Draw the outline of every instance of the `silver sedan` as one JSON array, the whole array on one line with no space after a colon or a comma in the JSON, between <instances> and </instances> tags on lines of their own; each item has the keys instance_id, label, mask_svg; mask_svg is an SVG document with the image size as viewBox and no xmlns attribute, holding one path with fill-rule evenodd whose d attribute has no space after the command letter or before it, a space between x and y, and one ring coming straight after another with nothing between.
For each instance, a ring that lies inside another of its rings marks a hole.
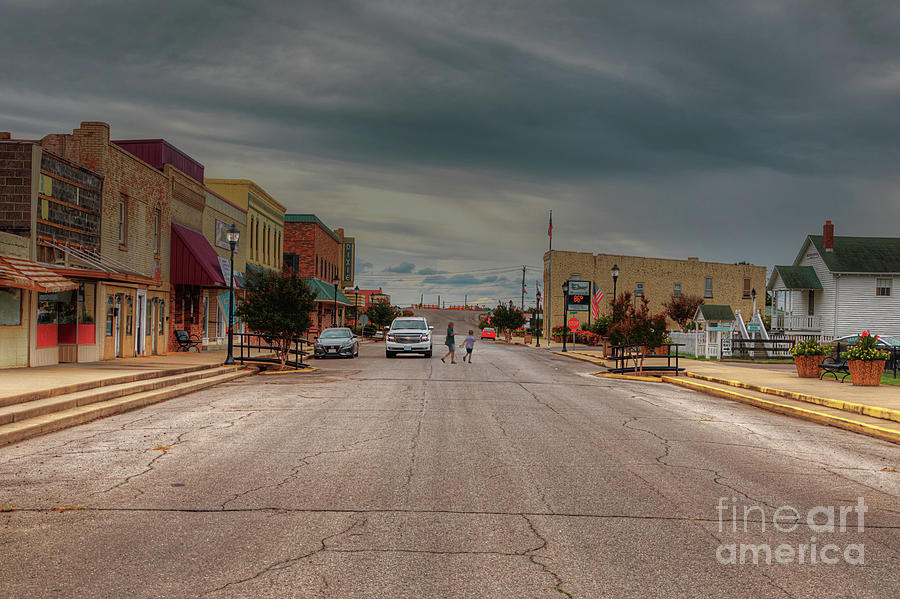
<instances>
[{"instance_id":1,"label":"silver sedan","mask_svg":"<svg viewBox=\"0 0 900 599\"><path fill-rule=\"evenodd\" d=\"M338 327L324 329L317 338L314 349L314 358L322 358L330 356L355 358L359 353L359 339L349 328Z\"/></svg>"}]
</instances>

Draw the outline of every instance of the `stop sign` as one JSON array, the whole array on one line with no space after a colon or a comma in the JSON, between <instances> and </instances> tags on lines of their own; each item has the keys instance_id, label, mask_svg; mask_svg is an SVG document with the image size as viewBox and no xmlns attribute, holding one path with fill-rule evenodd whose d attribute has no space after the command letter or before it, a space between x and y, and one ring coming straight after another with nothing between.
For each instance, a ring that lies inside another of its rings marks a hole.
<instances>
[{"instance_id":1,"label":"stop sign","mask_svg":"<svg viewBox=\"0 0 900 599\"><path fill-rule=\"evenodd\" d=\"M578 319L573 317L569 319L567 323L570 330L575 331L579 327L580 323Z\"/></svg>"}]
</instances>

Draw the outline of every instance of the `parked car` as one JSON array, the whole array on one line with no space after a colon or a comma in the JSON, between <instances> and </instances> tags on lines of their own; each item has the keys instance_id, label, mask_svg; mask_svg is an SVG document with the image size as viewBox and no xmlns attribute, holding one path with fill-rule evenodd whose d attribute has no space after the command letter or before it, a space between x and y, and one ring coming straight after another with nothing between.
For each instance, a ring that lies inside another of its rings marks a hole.
<instances>
[{"instance_id":1,"label":"parked car","mask_svg":"<svg viewBox=\"0 0 900 599\"><path fill-rule=\"evenodd\" d=\"M880 336L876 342L876 345L887 349L892 348L900 348L900 339L888 336ZM831 343L852 346L859 342L859 335L853 334L836 339Z\"/></svg>"},{"instance_id":2,"label":"parked car","mask_svg":"<svg viewBox=\"0 0 900 599\"><path fill-rule=\"evenodd\" d=\"M488 339L492 339L496 340L496 333L494 328L483 328L481 335L481 340Z\"/></svg>"},{"instance_id":3,"label":"parked car","mask_svg":"<svg viewBox=\"0 0 900 599\"><path fill-rule=\"evenodd\" d=\"M358 337L348 328L340 327L324 329L319 335L315 342L314 353L315 358L323 358L328 356L337 357L346 357L353 358L359 355L359 344Z\"/></svg>"},{"instance_id":4,"label":"parked car","mask_svg":"<svg viewBox=\"0 0 900 599\"><path fill-rule=\"evenodd\" d=\"M402 317L394 319L387 333L385 341L386 358L393 358L399 353L421 353L427 358L431 358L433 351L432 333L433 327L428 325L427 320L423 317Z\"/></svg>"}]
</instances>

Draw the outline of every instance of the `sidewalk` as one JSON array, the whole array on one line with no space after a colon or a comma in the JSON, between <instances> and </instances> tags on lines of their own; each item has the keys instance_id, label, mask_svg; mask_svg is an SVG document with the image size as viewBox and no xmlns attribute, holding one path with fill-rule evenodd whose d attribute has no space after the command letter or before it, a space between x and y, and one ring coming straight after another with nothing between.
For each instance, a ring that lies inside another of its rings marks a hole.
<instances>
[{"instance_id":1,"label":"sidewalk","mask_svg":"<svg viewBox=\"0 0 900 599\"><path fill-rule=\"evenodd\" d=\"M68 363L41 367L6 369L0 369L0 405L4 405L4 400L14 396L32 394L36 397L47 396L51 391L62 392L66 389L75 390L93 382L92 386L103 386L104 382L119 381L126 377L141 377L156 373L207 366L222 365L227 354L226 350L217 350L175 353L159 356L150 356L83 363Z\"/></svg>"},{"instance_id":2,"label":"sidewalk","mask_svg":"<svg viewBox=\"0 0 900 599\"><path fill-rule=\"evenodd\" d=\"M764 364L705 361L684 358L679 360L679 366L686 369L681 376L647 376L638 380L664 382L805 419L846 429L896 443L900 442L900 386L861 387L829 378L823 380L799 378L793 364ZM612 362L601 357L601 352L594 348L578 349L572 353L560 354L608 368L612 367ZM640 378L631 376L620 376L616 378ZM645 367L654 359L648 358Z\"/></svg>"}]
</instances>

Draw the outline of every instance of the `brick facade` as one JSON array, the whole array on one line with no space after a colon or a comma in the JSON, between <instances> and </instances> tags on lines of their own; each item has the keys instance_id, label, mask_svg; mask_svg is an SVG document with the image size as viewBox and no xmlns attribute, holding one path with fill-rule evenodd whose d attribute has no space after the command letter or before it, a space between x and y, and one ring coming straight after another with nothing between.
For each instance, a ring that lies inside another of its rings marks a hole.
<instances>
[{"instance_id":1,"label":"brick facade","mask_svg":"<svg viewBox=\"0 0 900 599\"><path fill-rule=\"evenodd\" d=\"M702 297L705 304L730 306L735 310L739 309L746 322L752 317L752 297L744 292L744 280L749 279L749 290L757 289L758 310L764 307L766 280L766 267L701 261L697 257L684 260L579 252L557 251L552 252L552 281L548 275L549 252L544 254L544 307L546 315L546 296L551 295L549 322L550 327L562 326L563 304L562 284L568 278L578 277L583 281L595 281L606 297L601 302L601 314L609 314L609 301L613 296L612 265L618 265L620 272L616 287L616 293L633 292L641 284L644 296L648 299L651 312L663 312L663 304L671 298L676 284L680 285L681 294ZM588 312L569 312L569 317L575 317L586 322ZM707 277L712 279L712 297L705 297Z\"/></svg>"},{"instance_id":2,"label":"brick facade","mask_svg":"<svg viewBox=\"0 0 900 599\"><path fill-rule=\"evenodd\" d=\"M18 142L0 141L0 229L16 235L31 236L31 216L32 202L31 189L32 167L32 144Z\"/></svg>"},{"instance_id":3,"label":"brick facade","mask_svg":"<svg viewBox=\"0 0 900 599\"><path fill-rule=\"evenodd\" d=\"M333 283L334 279L340 276L341 255L341 245L339 240L335 238L333 233L318 222L290 222L288 214L284 227L284 254L297 254L299 261L298 275L308 277L315 277L328 283Z\"/></svg>"}]
</instances>

